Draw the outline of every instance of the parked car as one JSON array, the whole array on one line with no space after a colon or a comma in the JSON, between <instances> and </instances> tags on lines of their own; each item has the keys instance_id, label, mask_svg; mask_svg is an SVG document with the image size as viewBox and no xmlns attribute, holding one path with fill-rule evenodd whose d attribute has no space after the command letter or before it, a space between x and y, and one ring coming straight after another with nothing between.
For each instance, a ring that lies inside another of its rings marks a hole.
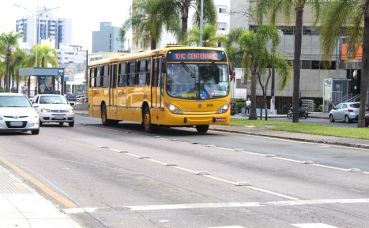
<instances>
[{"instance_id":1,"label":"parked car","mask_svg":"<svg viewBox=\"0 0 369 228\"><path fill-rule=\"evenodd\" d=\"M16 93L0 93L0 131L31 131L32 134L39 134L39 115L36 111L32 106L29 100L25 95Z\"/></svg>"},{"instance_id":2,"label":"parked car","mask_svg":"<svg viewBox=\"0 0 369 228\"><path fill-rule=\"evenodd\" d=\"M360 102L343 102L345 103L340 103L332 109L329 113L329 118L331 122L340 121L344 120L347 123L349 123L353 121L354 120L358 120L358 118L360 107Z\"/></svg>"},{"instance_id":3,"label":"parked car","mask_svg":"<svg viewBox=\"0 0 369 228\"><path fill-rule=\"evenodd\" d=\"M236 103L234 102L230 102L231 106L230 105L231 109L231 115L233 115L237 114Z\"/></svg>"},{"instance_id":4,"label":"parked car","mask_svg":"<svg viewBox=\"0 0 369 228\"><path fill-rule=\"evenodd\" d=\"M40 127L45 123L58 123L61 125L68 123L70 127L74 127L74 109L66 99L64 96L55 94L40 94L35 96L33 103L33 107L36 109L39 114L40 118Z\"/></svg>"},{"instance_id":5,"label":"parked car","mask_svg":"<svg viewBox=\"0 0 369 228\"><path fill-rule=\"evenodd\" d=\"M70 101L76 101L76 97L75 94L69 93L65 95L67 100Z\"/></svg>"}]
</instances>

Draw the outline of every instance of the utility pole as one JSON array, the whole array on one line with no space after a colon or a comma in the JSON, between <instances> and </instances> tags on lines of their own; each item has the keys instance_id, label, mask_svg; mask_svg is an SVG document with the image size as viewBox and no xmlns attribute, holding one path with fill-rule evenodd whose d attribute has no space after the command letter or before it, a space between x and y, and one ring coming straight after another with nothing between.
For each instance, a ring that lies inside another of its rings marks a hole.
<instances>
[{"instance_id":1,"label":"utility pole","mask_svg":"<svg viewBox=\"0 0 369 228\"><path fill-rule=\"evenodd\" d=\"M203 25L203 0L201 0L201 9L200 24L200 36L199 43L199 47L202 47L202 41Z\"/></svg>"}]
</instances>

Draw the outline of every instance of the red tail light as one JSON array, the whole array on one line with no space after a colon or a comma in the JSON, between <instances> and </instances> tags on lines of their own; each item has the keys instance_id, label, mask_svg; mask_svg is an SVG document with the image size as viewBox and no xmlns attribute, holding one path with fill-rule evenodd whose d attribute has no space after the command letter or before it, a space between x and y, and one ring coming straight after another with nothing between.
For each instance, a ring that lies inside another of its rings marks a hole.
<instances>
[{"instance_id":1,"label":"red tail light","mask_svg":"<svg viewBox=\"0 0 369 228\"><path fill-rule=\"evenodd\" d=\"M355 112L351 109L348 109L348 112Z\"/></svg>"}]
</instances>

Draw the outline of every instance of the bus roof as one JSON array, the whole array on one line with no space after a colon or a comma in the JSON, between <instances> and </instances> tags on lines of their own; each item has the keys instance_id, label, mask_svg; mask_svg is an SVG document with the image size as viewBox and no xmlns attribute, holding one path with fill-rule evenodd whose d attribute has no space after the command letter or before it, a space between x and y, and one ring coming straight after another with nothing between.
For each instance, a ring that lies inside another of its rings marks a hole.
<instances>
[{"instance_id":1,"label":"bus roof","mask_svg":"<svg viewBox=\"0 0 369 228\"><path fill-rule=\"evenodd\" d=\"M170 47L159 49L143 51L135 53L122 55L118 55L113 57L99 60L91 62L89 65L91 66L95 66L103 64L110 62L115 62L127 60L145 58L153 56L157 56L166 55L169 51L180 50L205 50L220 51L224 52L224 49L222 48L202 47L174 46L173 47L169 46Z\"/></svg>"}]
</instances>

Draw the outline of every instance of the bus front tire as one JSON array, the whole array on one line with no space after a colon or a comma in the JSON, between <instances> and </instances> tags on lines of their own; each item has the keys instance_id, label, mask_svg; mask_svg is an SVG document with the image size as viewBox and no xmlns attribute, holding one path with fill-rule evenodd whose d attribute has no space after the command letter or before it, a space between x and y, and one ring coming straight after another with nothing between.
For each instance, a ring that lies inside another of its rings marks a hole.
<instances>
[{"instance_id":1,"label":"bus front tire","mask_svg":"<svg viewBox=\"0 0 369 228\"><path fill-rule=\"evenodd\" d=\"M209 125L196 125L196 128L199 133L206 133L208 131L209 127Z\"/></svg>"},{"instance_id":2,"label":"bus front tire","mask_svg":"<svg viewBox=\"0 0 369 228\"><path fill-rule=\"evenodd\" d=\"M143 125L145 132L150 133L151 133L155 132L157 127L156 125L151 123L151 118L150 111L149 107L146 107L144 111L143 118Z\"/></svg>"},{"instance_id":3,"label":"bus front tire","mask_svg":"<svg viewBox=\"0 0 369 228\"><path fill-rule=\"evenodd\" d=\"M109 120L107 118L107 112L105 104L103 104L101 108L101 114L102 124L105 126L109 126Z\"/></svg>"}]
</instances>

